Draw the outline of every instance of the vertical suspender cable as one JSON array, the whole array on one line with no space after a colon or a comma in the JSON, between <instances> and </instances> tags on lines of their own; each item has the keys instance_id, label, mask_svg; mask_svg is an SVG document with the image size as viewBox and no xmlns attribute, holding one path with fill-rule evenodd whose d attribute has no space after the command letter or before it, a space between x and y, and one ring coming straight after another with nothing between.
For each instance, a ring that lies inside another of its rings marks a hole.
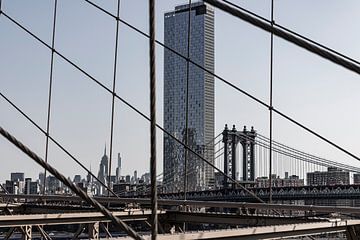
<instances>
[{"instance_id":1,"label":"vertical suspender cable","mask_svg":"<svg viewBox=\"0 0 360 240\"><path fill-rule=\"evenodd\" d=\"M111 122L110 143L109 163L108 174L108 188L111 189L111 176L112 162L113 142L113 136L114 122L115 102L116 81L117 65L118 45L119 25L120 4L120 0L118 0L117 5L117 9L116 30L116 35L114 55L114 61L113 78L112 99L112 103ZM108 195L109 197L110 193L108 190Z\"/></svg>"},{"instance_id":2,"label":"vertical suspender cable","mask_svg":"<svg viewBox=\"0 0 360 240\"><path fill-rule=\"evenodd\" d=\"M270 45L271 43L270 50L270 105L269 109L270 115L269 123L270 127L270 133L269 160L269 201L271 204L272 200L272 148L273 120L273 34L271 31L270 40ZM274 2L275 1L271 0L271 24L273 27L274 19L273 15L274 9Z\"/></svg>"},{"instance_id":3,"label":"vertical suspender cable","mask_svg":"<svg viewBox=\"0 0 360 240\"><path fill-rule=\"evenodd\" d=\"M240 183L234 179L230 177L225 174L212 163L207 160L202 156L192 149L187 146L181 141L167 131L162 127L155 122L155 126L169 136L179 144L183 146L189 150L192 154L216 170L220 172L224 177L228 179L232 182L236 182L238 186L259 201L263 202L260 198L256 196L253 192L249 190ZM88 77L88 79L94 82L99 86L111 94L112 91L95 78L88 73L76 64L70 60L60 52L54 49L54 51L57 55L86 76ZM3 12L2 13L6 18L24 31L46 47L51 50L51 47L37 36L11 17ZM149 121L151 119L127 101L121 97L117 95L114 96L138 114ZM49 135L49 139L50 139L58 146L64 151L75 161L87 171L91 173L94 178L96 178L96 176L86 169L86 167L67 151L56 141ZM12 103L0 92L0 95L5 99L13 106L40 130L45 134L47 134L42 129L17 107ZM120 19L119 21L130 27L134 30L151 39L150 36L131 25ZM214 73L211 73L206 69L192 61L188 60L193 64L197 66L210 74L215 75ZM164 47L164 45L154 39L154 42L159 44ZM100 183L106 188L108 188L106 184ZM176 51L172 51L173 53L178 54ZM93 5L99 8L97 5L91 4ZM112 191L111 188L107 190ZM181 54L177 56L182 56ZM86 0L87 2L91 1ZM172 49L166 48L170 50Z\"/></svg>"},{"instance_id":4,"label":"vertical suspender cable","mask_svg":"<svg viewBox=\"0 0 360 240\"><path fill-rule=\"evenodd\" d=\"M67 155L76 163L83 169L87 172L97 181L104 187L109 191L111 192L113 196L114 196L118 198L120 197L110 189L108 188L106 184L101 181L96 175L91 172L91 170L86 167L66 149L57 141L50 135L48 135L49 139L60 149ZM46 131L43 129L37 124L26 114L11 101L5 95L0 92L0 96L6 101L24 117L34 126L43 134L46 136Z\"/></svg>"},{"instance_id":5,"label":"vertical suspender cable","mask_svg":"<svg viewBox=\"0 0 360 240\"><path fill-rule=\"evenodd\" d=\"M68 187L83 200L100 212L107 218L112 221L115 226L123 230L130 236L135 239L141 240L144 239L130 227L120 219L114 215L107 209L96 200L85 193L81 188L76 185L70 180L63 175L56 169L47 163L35 153L31 151L28 147L23 144L8 132L0 126L0 134L24 153L36 162L41 166L46 169L58 179Z\"/></svg>"},{"instance_id":6,"label":"vertical suspender cable","mask_svg":"<svg viewBox=\"0 0 360 240\"><path fill-rule=\"evenodd\" d=\"M188 114L189 108L188 110L189 104L189 78L190 72L189 74L190 68L190 61L189 63L190 57L190 43L191 37L190 39L191 29L191 0L189 0L188 22L187 41L187 45L186 74L186 100L185 121L185 145L188 146ZM184 170L184 200L186 200L187 188L187 169L188 155L188 151L185 147Z\"/></svg>"},{"instance_id":7,"label":"vertical suspender cable","mask_svg":"<svg viewBox=\"0 0 360 240\"><path fill-rule=\"evenodd\" d=\"M51 56L50 71L49 84L48 99L47 120L46 134L45 155L45 162L49 161L48 160L49 139L50 122L51 112L51 108L52 90L53 76L54 56L54 49L55 39L56 25L57 5L57 0L55 0L54 3L54 9L53 22L52 35ZM46 194L46 178L47 172L45 168L44 169L44 176L43 181L42 194Z\"/></svg>"},{"instance_id":8,"label":"vertical suspender cable","mask_svg":"<svg viewBox=\"0 0 360 240\"><path fill-rule=\"evenodd\" d=\"M151 206L152 210L151 221L151 228L152 240L156 240L157 236L157 198L156 165L156 83L155 60L155 0L149 0L149 31L150 35L149 44L149 49L150 71L150 132L150 145L151 150L150 159L150 164L151 186Z\"/></svg>"}]
</instances>

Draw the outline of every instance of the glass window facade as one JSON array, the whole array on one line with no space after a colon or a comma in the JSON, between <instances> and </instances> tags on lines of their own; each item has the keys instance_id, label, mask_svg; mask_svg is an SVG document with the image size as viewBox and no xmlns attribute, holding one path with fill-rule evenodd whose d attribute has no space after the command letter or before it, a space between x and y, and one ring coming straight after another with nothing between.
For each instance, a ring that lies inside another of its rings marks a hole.
<instances>
[{"instance_id":1,"label":"glass window facade","mask_svg":"<svg viewBox=\"0 0 360 240\"><path fill-rule=\"evenodd\" d=\"M188 145L198 153L213 163L214 159L213 153L214 123L214 77L196 66L190 63L189 68L188 117ZM164 129L185 143L186 109L186 99L187 61L165 48L164 55ZM210 71L214 73L214 9L200 1L191 5L190 36L190 59ZM164 134L164 180L165 191L170 192L183 191L184 179L184 165L185 153L184 148L170 137ZM187 57L188 35L188 23L189 5L176 6L174 11L165 13L164 39L165 45ZM201 160L189 152L187 165L188 187L189 191L208 189L212 187L214 176L214 170Z\"/></svg>"}]
</instances>

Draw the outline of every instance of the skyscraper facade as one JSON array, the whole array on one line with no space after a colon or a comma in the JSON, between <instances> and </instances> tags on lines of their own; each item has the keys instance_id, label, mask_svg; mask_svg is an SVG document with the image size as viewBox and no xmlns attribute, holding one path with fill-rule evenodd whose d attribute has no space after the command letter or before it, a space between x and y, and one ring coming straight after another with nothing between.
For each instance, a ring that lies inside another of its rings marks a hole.
<instances>
[{"instance_id":1,"label":"skyscraper facade","mask_svg":"<svg viewBox=\"0 0 360 240\"><path fill-rule=\"evenodd\" d=\"M187 61L165 48L164 53L164 129L183 142L185 142L186 124L186 115L188 115L188 133L187 142L190 147L210 162L214 162L214 150L212 141L214 137L214 77L209 73L190 63L187 76ZM202 2L191 3L190 12L190 33L189 56L191 60L214 73L214 9ZM164 133L164 174L163 181L166 192L182 191L184 187L185 149L170 137ZM164 13L164 39L165 45L187 57L188 42L189 4L176 6L174 11ZM187 189L191 191L208 189L212 184L214 177L213 169L190 152L187 157L187 176L188 182ZM186 104L188 108L188 114L186 114ZM188 93L187 90L187 78L188 76ZM188 105L186 103L188 98Z\"/></svg>"},{"instance_id":2,"label":"skyscraper facade","mask_svg":"<svg viewBox=\"0 0 360 240\"><path fill-rule=\"evenodd\" d=\"M122 160L121 159L120 153L118 153L118 162L116 170L116 181L117 183L120 182L121 178Z\"/></svg>"},{"instance_id":3,"label":"skyscraper facade","mask_svg":"<svg viewBox=\"0 0 360 240\"><path fill-rule=\"evenodd\" d=\"M109 158L106 154L106 146L104 150L104 155L102 156L99 168L98 177L99 180L105 184L107 184L108 180L108 176L109 162ZM104 194L104 187L100 184L98 184L99 188L98 194L100 195Z\"/></svg>"}]
</instances>

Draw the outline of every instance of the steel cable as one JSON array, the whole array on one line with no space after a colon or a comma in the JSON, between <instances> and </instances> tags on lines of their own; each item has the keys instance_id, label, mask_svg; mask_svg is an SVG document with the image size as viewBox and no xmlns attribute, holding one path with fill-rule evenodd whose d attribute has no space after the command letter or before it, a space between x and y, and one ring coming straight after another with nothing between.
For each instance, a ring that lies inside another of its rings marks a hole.
<instances>
[{"instance_id":1,"label":"steel cable","mask_svg":"<svg viewBox=\"0 0 360 240\"><path fill-rule=\"evenodd\" d=\"M36 123L24 112L19 108L9 99L3 94L0 91L0 96L4 99L14 108L23 116L34 126L41 132L46 136L48 136L51 141L65 153L76 163L89 174L116 197L119 198L112 190L108 188L108 186L99 179L86 167L76 158L66 149L57 141L50 135L48 135L44 129L43 129Z\"/></svg>"},{"instance_id":2,"label":"steel cable","mask_svg":"<svg viewBox=\"0 0 360 240\"><path fill-rule=\"evenodd\" d=\"M111 176L112 162L113 142L114 123L115 105L115 98L114 94L116 89L116 85L117 65L118 51L119 27L119 23L117 20L116 23L115 45L114 54L113 75L112 95L111 110L110 136L110 151L109 155L110 155L109 161L108 178L108 187L110 190L111 186ZM120 0L118 0L117 3L117 16L119 19L120 9ZM110 194L110 192L108 192L108 197Z\"/></svg>"},{"instance_id":3,"label":"steel cable","mask_svg":"<svg viewBox=\"0 0 360 240\"><path fill-rule=\"evenodd\" d=\"M187 49L186 70L186 104L185 109L186 107L185 114L185 145L188 145L188 133L189 135L188 127L189 113L188 115L189 107L189 87L190 67L190 63L189 61L190 57L190 53L191 33L191 0L189 0L188 5L189 11L188 9L188 14L187 43ZM185 149L184 168L184 200L186 200L187 184L187 169L188 153L187 149Z\"/></svg>"},{"instance_id":4,"label":"steel cable","mask_svg":"<svg viewBox=\"0 0 360 240\"><path fill-rule=\"evenodd\" d=\"M317 161L326 163L330 165L338 166L342 166L339 168L346 168L351 167L360 171L360 168L358 168L340 163L336 162L326 159L313 155L309 154L291 147L287 146L283 144L273 140L273 144L280 147L281 148L283 148L290 152L293 152L306 157L309 158L313 159ZM267 142L269 142L269 139L266 137L260 134L257 134L258 139L261 139Z\"/></svg>"},{"instance_id":5,"label":"steel cable","mask_svg":"<svg viewBox=\"0 0 360 240\"><path fill-rule=\"evenodd\" d=\"M49 141L49 137L48 137L50 129L51 106L52 94L53 77L54 59L54 52L55 51L51 51L50 72L49 81L48 100L47 117L46 130L47 136L46 134L45 153L45 162L48 162L48 157ZM53 23L52 30L52 39L51 46L52 50L54 49L55 45L56 22L57 12L57 0L55 0L54 3ZM43 183L42 194L46 194L46 178L47 172L45 168L44 170L44 176Z\"/></svg>"},{"instance_id":6,"label":"steel cable","mask_svg":"<svg viewBox=\"0 0 360 240\"><path fill-rule=\"evenodd\" d=\"M301 128L316 136L324 141L355 159L360 161L360 158L355 155L349 151L343 148L337 144L324 137L302 124L295 120L273 107L273 111L284 118ZM267 103L252 95L222 77L211 71L203 67L199 64L189 59L190 63L208 73L234 89L248 97L261 105L269 109L271 107ZM121 19L117 19L119 21L128 27L132 29L145 37L149 38L149 35L125 21ZM180 57L186 60L186 56L185 56L178 52L167 46L163 43L157 40L156 39L156 43ZM88 0L85 1L103 12L108 15L116 19L114 15L99 6Z\"/></svg>"},{"instance_id":7,"label":"steel cable","mask_svg":"<svg viewBox=\"0 0 360 240\"><path fill-rule=\"evenodd\" d=\"M41 158L4 129L0 125L0 134L24 153L52 174L64 184L68 187L76 194L89 204L95 208L99 211L106 217L113 222L113 224L126 232L127 234L135 239L144 239L139 235L131 228L121 220L115 216L107 209L96 200L86 194L81 188L77 186L53 167L47 163Z\"/></svg>"},{"instance_id":8,"label":"steel cable","mask_svg":"<svg viewBox=\"0 0 360 240\"><path fill-rule=\"evenodd\" d=\"M273 74L273 34L271 31L270 38L270 74L269 72L270 77L269 102L270 107L269 108L269 133L270 137L269 154L269 203L273 202L272 201L272 156L273 126ZM273 26L274 20L274 0L271 0L271 26Z\"/></svg>"},{"instance_id":9,"label":"steel cable","mask_svg":"<svg viewBox=\"0 0 360 240\"><path fill-rule=\"evenodd\" d=\"M332 53L312 44L311 44L304 40L296 36L294 36L268 23L255 18L246 13L240 11L232 7L217 0L203 0L207 3L222 10L251 24L266 31L271 33L271 32L277 36L311 52L324 58L338 65L340 65L360 75L360 66L349 61L339 57Z\"/></svg>"},{"instance_id":10,"label":"steel cable","mask_svg":"<svg viewBox=\"0 0 360 240\"><path fill-rule=\"evenodd\" d=\"M190 60L191 63L226 83L227 84L264 106L269 107L267 104L234 85L219 76L215 74L210 71L203 68L198 64ZM54 52L85 75L95 82L103 88L111 93L111 90L110 90L100 82L89 74L60 53L54 49ZM223 175L227 178L236 183L242 188L256 198L257 200L262 201L262 200L235 180L231 178L225 174L219 169L211 163L202 157L198 154L192 151L188 146L184 146L195 154L199 158L201 159L212 167L217 170ZM43 41L20 24L9 16L7 14L3 13L8 19L32 36L46 46L51 49L51 47ZM129 107L142 116L148 120L150 120L148 117L126 101L122 98L116 95L117 98ZM147 37L150 37L145 33L143 32L124 21L120 19L115 17L119 21L123 23L127 26ZM357 159L359 158L337 145L326 139L327 142L343 151ZM158 125L156 126L161 129L161 130L183 146L183 143L174 137L174 136ZM183 57L185 57L170 48L166 47L165 45L160 42L155 40L155 42L176 54ZM106 13L112 16L112 14L102 9L90 1L87 0L85 1L100 9ZM283 114L285 116L290 120L291 120L298 125L309 131L309 130L295 121ZM281 113L275 109L274 109L277 113ZM315 132L310 130L313 134ZM321 137L322 139L326 138Z\"/></svg>"},{"instance_id":11,"label":"steel cable","mask_svg":"<svg viewBox=\"0 0 360 240\"><path fill-rule=\"evenodd\" d=\"M287 32L307 41L337 55L354 63L360 65L360 62L344 54L337 51L309 38L294 31L279 24L277 24L274 20L273 25ZM221 0L224 2L253 16L270 24L271 24L271 21L259 15L240 6L227 0Z\"/></svg>"},{"instance_id":12,"label":"steel cable","mask_svg":"<svg viewBox=\"0 0 360 240\"><path fill-rule=\"evenodd\" d=\"M155 0L149 0L149 30L150 34L149 43L149 54L150 76L150 152L150 164L151 186L151 208L152 212L151 217L151 239L156 240L158 231L157 200L157 190L156 169L157 165L156 158L156 70L155 49L156 45L155 44Z\"/></svg>"}]
</instances>

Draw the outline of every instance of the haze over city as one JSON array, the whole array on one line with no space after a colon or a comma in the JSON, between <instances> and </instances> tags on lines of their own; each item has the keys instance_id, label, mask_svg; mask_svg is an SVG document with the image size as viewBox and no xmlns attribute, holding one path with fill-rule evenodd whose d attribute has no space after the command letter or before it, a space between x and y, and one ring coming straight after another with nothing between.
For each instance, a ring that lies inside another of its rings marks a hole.
<instances>
[{"instance_id":1,"label":"haze over city","mask_svg":"<svg viewBox=\"0 0 360 240\"><path fill-rule=\"evenodd\" d=\"M360 118L356 105L360 84L356 75L275 37L274 46L274 106L356 154L360 155L357 140L360 129L358 125ZM88 167L97 173L104 144L109 145L110 137L111 96L97 87L82 74L59 58L55 56L53 94L50 133ZM42 128L46 129L46 116L50 57L48 50L4 19L0 19L0 51L4 57L0 57L1 91L25 110ZM226 79L264 101L269 100L269 34L232 17L219 10L215 10L215 72ZM58 14L55 46L61 52L80 65L111 89L115 23L105 15L96 11L85 2L61 1ZM318 1L302 1L295 2L275 1L274 16L276 22L354 58L360 59L360 51L357 45L360 39L360 35L352 26L357 22L359 5L357 1L338 2ZM119 59L116 91L123 97L148 115L149 111L148 70L148 41L120 23L119 46ZM149 123L117 100L115 111L115 127L113 159L119 151L123 159L123 172L130 174L136 169L140 174L149 170ZM225 124L236 124L239 130L244 125L253 126L264 135L268 136L268 111L215 79L215 136L223 130ZM274 139L305 151L333 160L355 165L357 162L275 115L274 120ZM3 1L2 8L41 37L47 43L51 43L52 13L52 3L45 1L28 2L16 1ZM40 155L45 156L45 137L7 103L1 99L1 125L8 129ZM5 162L0 173L1 182L8 178L10 172L21 171L30 177L36 177L42 169L4 140L0 140L1 160ZM122 1L120 15L127 21L148 33L146 2ZM67 175L86 174L55 146L50 144L48 160ZM163 126L163 48L157 46L157 101L157 121ZM157 39L163 42L163 14L173 8L179 1L164 1L157 1ZM270 17L270 3L266 1L233 1L266 18ZM158 130L158 171L162 173L162 134ZM108 2L96 1L112 13L116 11L115 1ZM116 167L113 160L114 172Z\"/></svg>"},{"instance_id":2,"label":"haze over city","mask_svg":"<svg viewBox=\"0 0 360 240\"><path fill-rule=\"evenodd\" d=\"M358 109L360 82L360 34L358 30L360 1L211 0L85 1L58 0L44 1L0 0L0 162L0 239L131 239L224 239L360 239L360 150L358 141L360 116Z\"/></svg>"}]
</instances>

